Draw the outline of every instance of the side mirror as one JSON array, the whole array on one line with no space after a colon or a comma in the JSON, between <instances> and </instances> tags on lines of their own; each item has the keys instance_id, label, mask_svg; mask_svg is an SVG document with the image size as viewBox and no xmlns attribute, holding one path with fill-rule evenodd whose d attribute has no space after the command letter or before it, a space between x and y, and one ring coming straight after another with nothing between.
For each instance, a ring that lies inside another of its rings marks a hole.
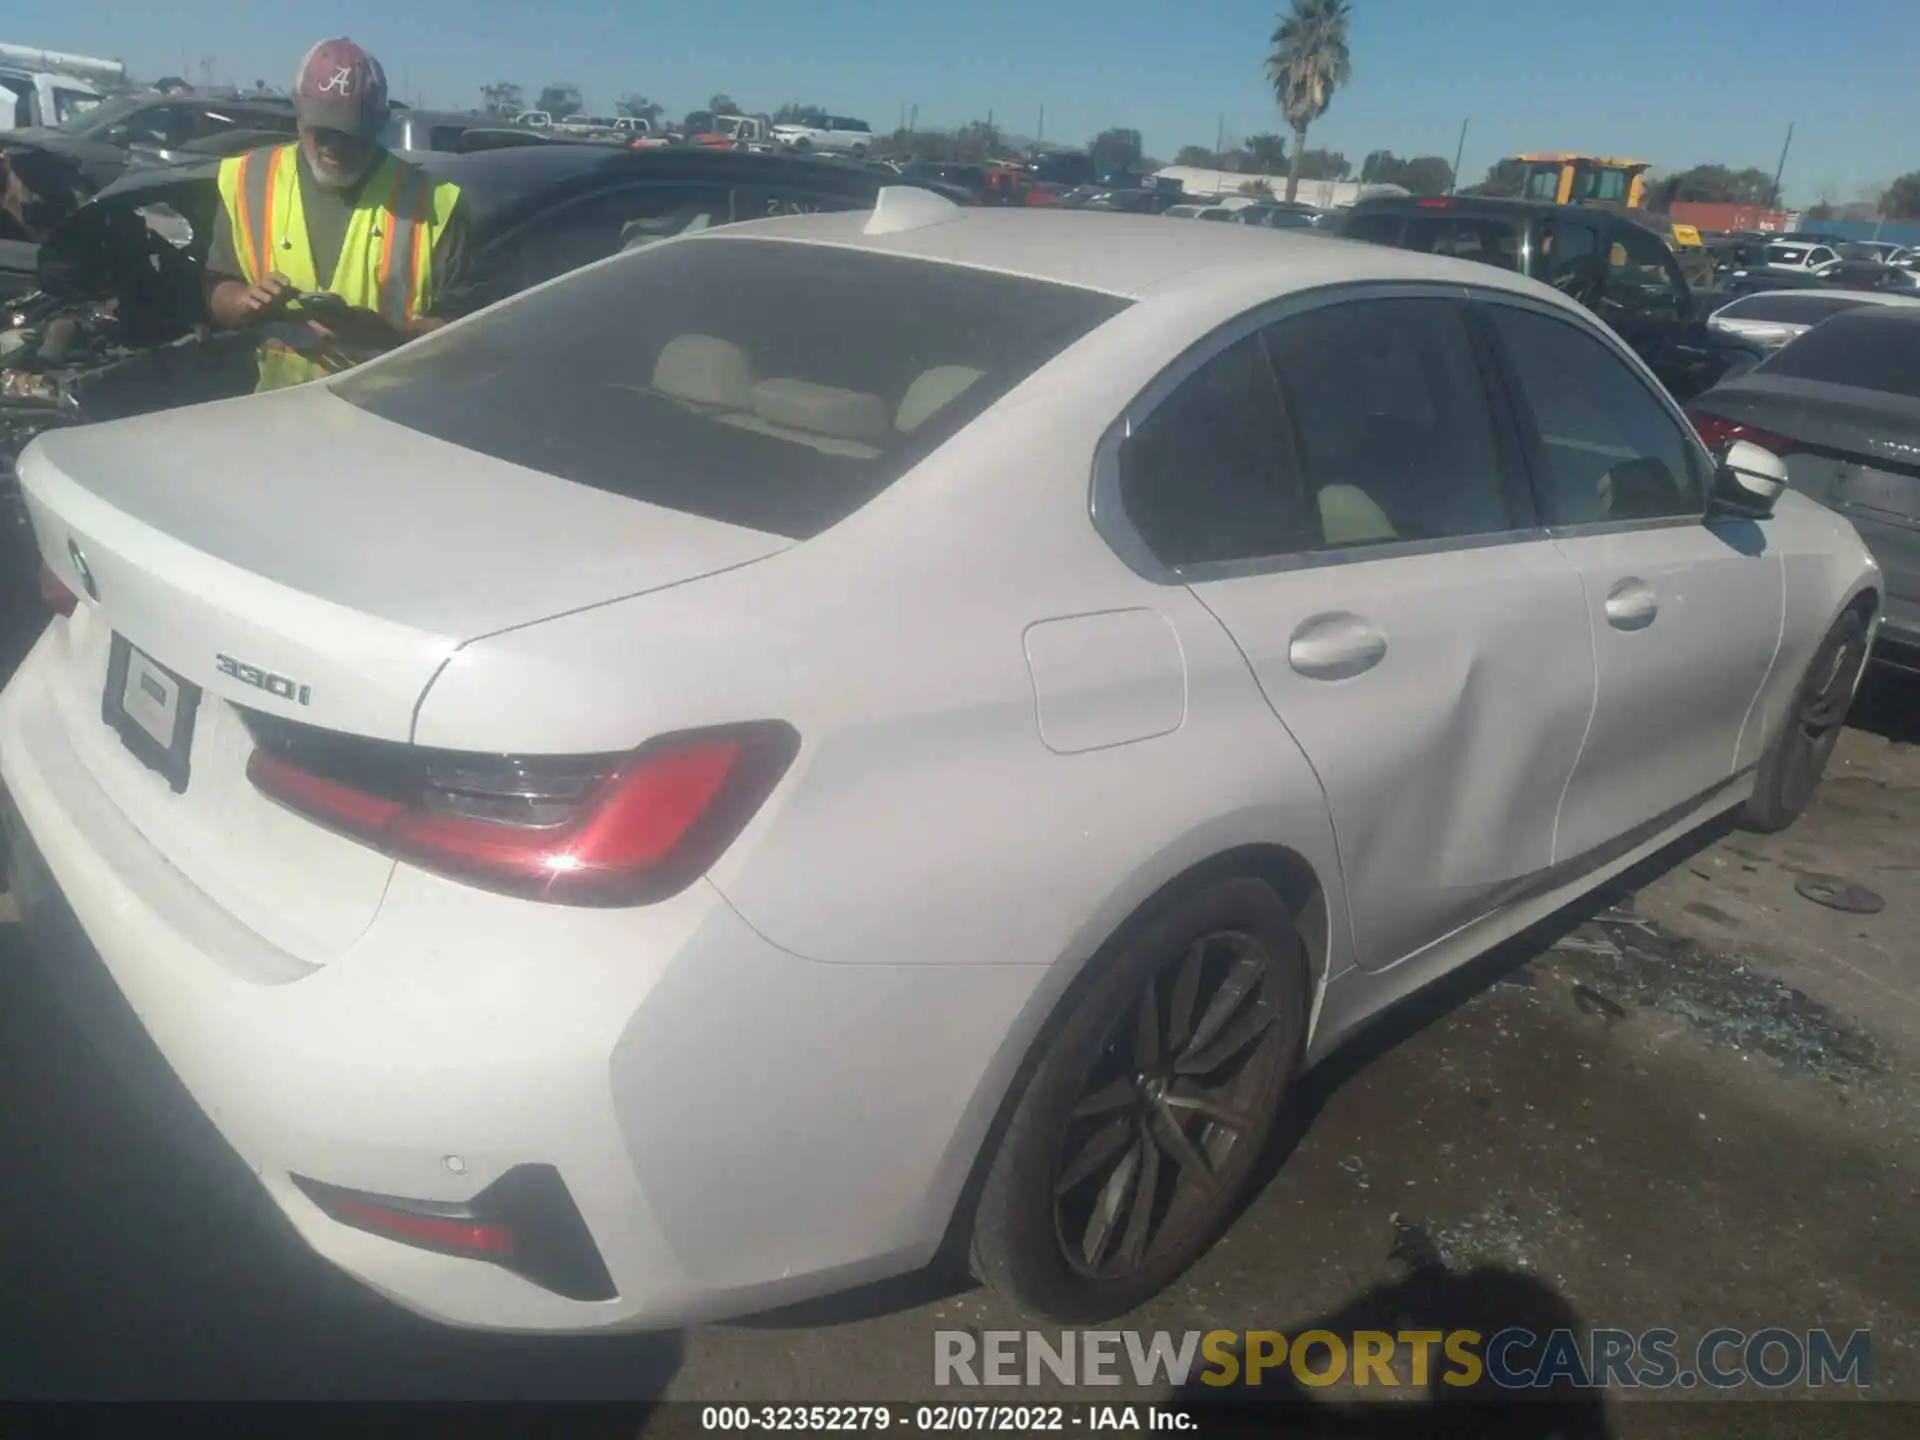
<instances>
[{"instance_id":1,"label":"side mirror","mask_svg":"<svg viewBox=\"0 0 1920 1440\"><path fill-rule=\"evenodd\" d=\"M1770 516L1779 497L1788 486L1788 469L1785 460L1750 441L1736 440L1729 446L1716 471L1711 509L1716 513L1756 519Z\"/></svg>"}]
</instances>

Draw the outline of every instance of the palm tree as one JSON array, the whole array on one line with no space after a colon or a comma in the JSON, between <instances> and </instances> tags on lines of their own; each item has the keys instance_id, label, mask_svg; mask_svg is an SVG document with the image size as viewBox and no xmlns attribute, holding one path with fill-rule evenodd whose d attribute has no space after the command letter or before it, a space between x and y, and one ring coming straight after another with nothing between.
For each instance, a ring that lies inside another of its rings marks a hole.
<instances>
[{"instance_id":1,"label":"palm tree","mask_svg":"<svg viewBox=\"0 0 1920 1440\"><path fill-rule=\"evenodd\" d=\"M1294 139L1286 196L1289 201L1296 199L1308 126L1327 112L1334 92L1351 79L1351 62L1348 44L1349 0L1293 0L1291 13L1283 15L1270 40L1274 47L1265 68Z\"/></svg>"}]
</instances>

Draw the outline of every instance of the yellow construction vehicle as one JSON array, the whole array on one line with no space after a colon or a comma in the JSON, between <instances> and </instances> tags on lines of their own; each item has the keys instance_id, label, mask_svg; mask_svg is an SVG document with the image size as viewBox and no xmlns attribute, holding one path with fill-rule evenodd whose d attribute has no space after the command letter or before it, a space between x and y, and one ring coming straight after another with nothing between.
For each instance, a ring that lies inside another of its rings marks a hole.
<instances>
[{"instance_id":1,"label":"yellow construction vehicle","mask_svg":"<svg viewBox=\"0 0 1920 1440\"><path fill-rule=\"evenodd\" d=\"M1632 218L1659 234L1676 256L1690 283L1697 288L1710 288L1715 276L1714 261L1696 228L1647 211L1645 175L1652 162L1565 152L1542 152L1511 157L1526 169L1522 197L1551 203L1585 205L1631 213Z\"/></svg>"},{"instance_id":2,"label":"yellow construction vehicle","mask_svg":"<svg viewBox=\"0 0 1920 1440\"><path fill-rule=\"evenodd\" d=\"M1526 168L1524 198L1567 204L1599 202L1637 210L1645 204L1644 175L1653 162L1561 152L1543 152L1513 157Z\"/></svg>"}]
</instances>

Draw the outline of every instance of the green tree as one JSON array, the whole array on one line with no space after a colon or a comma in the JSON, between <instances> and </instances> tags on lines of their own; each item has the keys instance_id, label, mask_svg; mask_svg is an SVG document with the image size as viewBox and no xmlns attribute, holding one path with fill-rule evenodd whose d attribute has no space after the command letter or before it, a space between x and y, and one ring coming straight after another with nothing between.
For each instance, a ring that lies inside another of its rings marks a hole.
<instances>
[{"instance_id":1,"label":"green tree","mask_svg":"<svg viewBox=\"0 0 1920 1440\"><path fill-rule=\"evenodd\" d=\"M1247 169L1266 175L1276 175L1282 173L1288 166L1288 153L1285 138L1273 132L1263 132L1247 136L1242 147L1248 159Z\"/></svg>"},{"instance_id":2,"label":"green tree","mask_svg":"<svg viewBox=\"0 0 1920 1440\"><path fill-rule=\"evenodd\" d=\"M621 115L645 119L651 124L656 123L663 112L664 107L645 96L636 92L629 92L616 103L616 108Z\"/></svg>"},{"instance_id":3,"label":"green tree","mask_svg":"<svg viewBox=\"0 0 1920 1440\"><path fill-rule=\"evenodd\" d=\"M1322 181L1341 181L1352 175L1352 164L1339 152L1319 149L1295 152L1295 163L1290 172L1289 193L1296 189L1294 178Z\"/></svg>"},{"instance_id":4,"label":"green tree","mask_svg":"<svg viewBox=\"0 0 1920 1440\"><path fill-rule=\"evenodd\" d=\"M1174 158L1174 165L1204 168L1220 168L1223 157L1206 147L1194 145L1180 147Z\"/></svg>"},{"instance_id":5,"label":"green tree","mask_svg":"<svg viewBox=\"0 0 1920 1440\"><path fill-rule=\"evenodd\" d=\"M1143 157L1143 140L1137 129L1111 128L1100 132L1088 146L1088 153L1098 170L1116 169L1127 170L1136 167Z\"/></svg>"},{"instance_id":6,"label":"green tree","mask_svg":"<svg viewBox=\"0 0 1920 1440\"><path fill-rule=\"evenodd\" d=\"M584 101L580 87L570 82L551 82L542 88L535 108L546 112L558 121L580 113L584 108Z\"/></svg>"},{"instance_id":7,"label":"green tree","mask_svg":"<svg viewBox=\"0 0 1920 1440\"><path fill-rule=\"evenodd\" d=\"M1325 114L1336 91L1350 80L1352 70L1348 39L1350 12L1349 0L1293 0L1291 12L1282 15L1271 38L1272 50L1266 62L1266 72L1294 138L1293 161L1289 174L1286 199L1295 200L1305 161L1305 141L1309 126Z\"/></svg>"},{"instance_id":8,"label":"green tree","mask_svg":"<svg viewBox=\"0 0 1920 1440\"><path fill-rule=\"evenodd\" d=\"M1920 218L1920 170L1902 175L1891 182L1882 198L1881 207L1883 214L1890 218L1903 219Z\"/></svg>"},{"instance_id":9,"label":"green tree","mask_svg":"<svg viewBox=\"0 0 1920 1440\"><path fill-rule=\"evenodd\" d=\"M521 113L526 109L521 86L508 82L502 82L481 87L484 110L490 115L510 117Z\"/></svg>"},{"instance_id":10,"label":"green tree","mask_svg":"<svg viewBox=\"0 0 1920 1440\"><path fill-rule=\"evenodd\" d=\"M731 97L723 93L717 93L711 97L708 108L715 116L734 115L742 113L739 106L733 101Z\"/></svg>"},{"instance_id":11,"label":"green tree","mask_svg":"<svg viewBox=\"0 0 1920 1440\"><path fill-rule=\"evenodd\" d=\"M985 121L976 120L965 123L953 136L953 155L956 160L972 163L983 162L993 155L1000 147L1000 133L997 126Z\"/></svg>"},{"instance_id":12,"label":"green tree","mask_svg":"<svg viewBox=\"0 0 1920 1440\"><path fill-rule=\"evenodd\" d=\"M775 124L795 124L819 127L824 125L827 117L826 112L816 105L788 102L780 107L772 117Z\"/></svg>"},{"instance_id":13,"label":"green tree","mask_svg":"<svg viewBox=\"0 0 1920 1440\"><path fill-rule=\"evenodd\" d=\"M1526 180L1526 166L1516 159L1508 158L1499 161L1489 168L1483 181L1463 189L1462 194L1500 198L1517 198L1523 193Z\"/></svg>"},{"instance_id":14,"label":"green tree","mask_svg":"<svg viewBox=\"0 0 1920 1440\"><path fill-rule=\"evenodd\" d=\"M1655 208L1666 209L1677 201L1728 204L1764 205L1772 200L1773 180L1769 173L1754 167L1736 170L1720 164L1703 164L1662 177L1652 184L1649 197Z\"/></svg>"},{"instance_id":15,"label":"green tree","mask_svg":"<svg viewBox=\"0 0 1920 1440\"><path fill-rule=\"evenodd\" d=\"M1822 223L1833 220L1836 212L1833 204L1823 198L1808 209L1805 216L1808 221Z\"/></svg>"}]
</instances>

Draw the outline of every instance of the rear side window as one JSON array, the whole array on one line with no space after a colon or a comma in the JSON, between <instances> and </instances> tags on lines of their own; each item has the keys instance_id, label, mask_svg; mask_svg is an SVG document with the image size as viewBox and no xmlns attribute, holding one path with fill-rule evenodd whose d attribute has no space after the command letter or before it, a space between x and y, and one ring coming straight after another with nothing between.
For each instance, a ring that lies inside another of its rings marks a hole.
<instances>
[{"instance_id":1,"label":"rear side window","mask_svg":"<svg viewBox=\"0 0 1920 1440\"><path fill-rule=\"evenodd\" d=\"M1107 294L984 271L853 250L773 241L719 238L650 247L410 345L389 360L333 381L334 393L372 414L459 446L594 488L698 516L793 538L815 535L865 504L1020 381L1129 303Z\"/></svg>"},{"instance_id":2,"label":"rear side window","mask_svg":"<svg viewBox=\"0 0 1920 1440\"><path fill-rule=\"evenodd\" d=\"M1456 305L1446 301L1411 298L1357 301L1320 307L1277 323L1267 332L1324 538L1329 548L1495 534L1513 527L1484 382Z\"/></svg>"},{"instance_id":3,"label":"rear side window","mask_svg":"<svg viewBox=\"0 0 1920 1440\"><path fill-rule=\"evenodd\" d=\"M1398 246L1404 222L1403 217L1388 213L1374 213L1353 216L1348 219L1342 232L1347 237L1384 245Z\"/></svg>"},{"instance_id":4,"label":"rear side window","mask_svg":"<svg viewBox=\"0 0 1920 1440\"><path fill-rule=\"evenodd\" d=\"M1320 537L1286 430L1276 379L1261 336L1256 332L1212 359L1145 418L1120 448L1119 468L1122 503L1136 531L1162 563L1175 567L1267 557L1319 548Z\"/></svg>"},{"instance_id":5,"label":"rear side window","mask_svg":"<svg viewBox=\"0 0 1920 1440\"><path fill-rule=\"evenodd\" d=\"M1536 501L1542 522L1552 527L1702 515L1706 504L1690 441L1643 381L1612 349L1576 325L1505 305L1488 305L1484 310L1506 351L1530 421Z\"/></svg>"},{"instance_id":6,"label":"rear side window","mask_svg":"<svg viewBox=\"0 0 1920 1440\"><path fill-rule=\"evenodd\" d=\"M1509 270L1518 270L1522 241L1520 225L1491 218L1459 217L1442 218L1421 216L1410 218L1400 242L1402 248L1494 265Z\"/></svg>"},{"instance_id":7,"label":"rear side window","mask_svg":"<svg viewBox=\"0 0 1920 1440\"><path fill-rule=\"evenodd\" d=\"M1247 337L1212 359L1142 421L1120 450L1121 500L1136 531L1162 562L1175 567L1500 532L1512 526L1483 382L1455 308L1447 302L1409 299L1349 302L1317 308Z\"/></svg>"},{"instance_id":8,"label":"rear side window","mask_svg":"<svg viewBox=\"0 0 1920 1440\"><path fill-rule=\"evenodd\" d=\"M1903 314L1889 315L1879 307L1859 307L1822 323L1795 339L1754 373L1824 382L1920 399L1920 322Z\"/></svg>"}]
</instances>

